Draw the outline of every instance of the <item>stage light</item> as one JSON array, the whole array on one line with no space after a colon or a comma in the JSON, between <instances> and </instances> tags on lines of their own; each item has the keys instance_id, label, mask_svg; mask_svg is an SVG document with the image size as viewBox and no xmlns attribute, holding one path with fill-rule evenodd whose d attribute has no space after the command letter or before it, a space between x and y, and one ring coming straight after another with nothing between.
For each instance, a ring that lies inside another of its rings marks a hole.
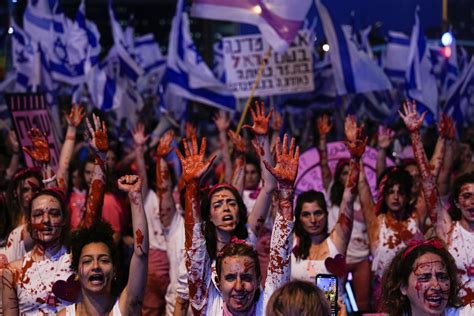
<instances>
[{"instance_id":1,"label":"stage light","mask_svg":"<svg viewBox=\"0 0 474 316\"><path fill-rule=\"evenodd\" d=\"M262 9L259 5L255 5L252 9L253 12L257 14L261 14L262 13Z\"/></svg>"},{"instance_id":2,"label":"stage light","mask_svg":"<svg viewBox=\"0 0 474 316\"><path fill-rule=\"evenodd\" d=\"M10 35L14 33L14 31L13 27L10 26L8 29L8 34L10 34Z\"/></svg>"},{"instance_id":3,"label":"stage light","mask_svg":"<svg viewBox=\"0 0 474 316\"><path fill-rule=\"evenodd\" d=\"M327 52L331 49L330 48L329 44L323 44L322 48L323 50L323 51Z\"/></svg>"},{"instance_id":4,"label":"stage light","mask_svg":"<svg viewBox=\"0 0 474 316\"><path fill-rule=\"evenodd\" d=\"M443 46L447 46L451 45L453 41L453 37L451 33L449 32L445 32L442 36L441 38L441 42Z\"/></svg>"}]
</instances>

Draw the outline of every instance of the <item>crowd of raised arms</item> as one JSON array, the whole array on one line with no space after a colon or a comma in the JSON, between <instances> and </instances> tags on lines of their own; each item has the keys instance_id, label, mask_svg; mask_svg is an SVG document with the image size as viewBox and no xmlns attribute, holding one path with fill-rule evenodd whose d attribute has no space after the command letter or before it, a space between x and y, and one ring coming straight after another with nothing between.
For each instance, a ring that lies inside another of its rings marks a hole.
<instances>
[{"instance_id":1,"label":"crowd of raised arms","mask_svg":"<svg viewBox=\"0 0 474 316\"><path fill-rule=\"evenodd\" d=\"M190 122L183 123L182 134L174 127L151 134L152 127L139 123L130 133L133 145L117 139L108 130L104 113L87 115L83 107L74 104L65 116L66 130L57 168L52 168L50 146L44 132L34 128L28 134L33 146L21 148L13 130L1 135L0 202L0 265L2 278L1 307L3 315L349 315L356 310L391 315L474 315L474 127L457 130L452 118L441 114L437 126L426 126L425 114L416 112L416 104L406 101L399 109L400 122L390 126L363 124L350 115L342 119L323 113L311 113L306 127L290 136L283 132L283 115L257 102L250 110L248 124L240 131L228 113L216 111L213 117L215 131L207 132ZM323 190L300 190L297 183L300 155L312 149L319 158L313 179L305 176L306 183ZM376 149L375 181L370 185L363 154L369 146ZM344 140L347 157L336 162L327 147L329 141ZM317 275L333 275L338 281L337 286L316 287ZM22 162L23 153L31 158L37 167L28 168ZM392 162L393 142L406 146L400 149ZM349 289L356 299L350 304ZM337 295L337 305L329 303Z\"/></svg>"}]
</instances>

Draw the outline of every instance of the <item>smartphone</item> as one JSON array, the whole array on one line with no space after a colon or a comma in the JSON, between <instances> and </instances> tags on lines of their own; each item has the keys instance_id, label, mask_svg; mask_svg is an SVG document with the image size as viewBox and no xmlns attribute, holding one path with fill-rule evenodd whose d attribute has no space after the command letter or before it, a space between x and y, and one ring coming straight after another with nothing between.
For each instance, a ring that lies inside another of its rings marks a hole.
<instances>
[{"instance_id":1,"label":"smartphone","mask_svg":"<svg viewBox=\"0 0 474 316\"><path fill-rule=\"evenodd\" d=\"M318 274L316 277L316 286L321 289L324 293L330 304L331 310L331 316L337 316L337 312L338 290L338 280L336 276L331 274Z\"/></svg>"}]
</instances>

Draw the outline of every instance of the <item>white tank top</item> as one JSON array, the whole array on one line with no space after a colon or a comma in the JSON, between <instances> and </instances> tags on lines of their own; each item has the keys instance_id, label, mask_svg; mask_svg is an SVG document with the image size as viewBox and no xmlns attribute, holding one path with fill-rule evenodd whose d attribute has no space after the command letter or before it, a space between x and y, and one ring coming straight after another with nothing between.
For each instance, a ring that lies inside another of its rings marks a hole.
<instances>
[{"instance_id":1,"label":"white tank top","mask_svg":"<svg viewBox=\"0 0 474 316\"><path fill-rule=\"evenodd\" d=\"M463 305L474 302L474 298L472 294L468 297L468 293L474 293L474 275L469 276L467 272L469 267L474 268L474 234L467 231L461 226L459 221L454 223L454 227L448 240L448 249L455 260L458 271L461 287L459 294L463 301Z\"/></svg>"},{"instance_id":2,"label":"white tank top","mask_svg":"<svg viewBox=\"0 0 474 316\"><path fill-rule=\"evenodd\" d=\"M74 304L66 307L66 316L76 316L76 304ZM121 314L119 306L119 300L117 299L113 307L112 312L112 316L121 316Z\"/></svg>"},{"instance_id":3,"label":"white tank top","mask_svg":"<svg viewBox=\"0 0 474 316\"><path fill-rule=\"evenodd\" d=\"M291 278L292 280L296 279L310 282L315 284L315 279L317 274L332 274L327 269L325 265L325 260L297 259L292 252L291 259ZM339 253L333 242L329 236L326 240L328 245L329 255L328 257L334 258Z\"/></svg>"},{"instance_id":4,"label":"white tank top","mask_svg":"<svg viewBox=\"0 0 474 316\"><path fill-rule=\"evenodd\" d=\"M394 256L402 249L404 248L409 240L416 239L423 239L423 236L420 231L416 221L413 215L407 219L406 231L402 232L397 232L387 226L386 221L386 215L378 215L383 216L378 241L379 243L373 255L372 269L375 273L375 276L381 278L383 274L385 267L389 265Z\"/></svg>"}]
</instances>

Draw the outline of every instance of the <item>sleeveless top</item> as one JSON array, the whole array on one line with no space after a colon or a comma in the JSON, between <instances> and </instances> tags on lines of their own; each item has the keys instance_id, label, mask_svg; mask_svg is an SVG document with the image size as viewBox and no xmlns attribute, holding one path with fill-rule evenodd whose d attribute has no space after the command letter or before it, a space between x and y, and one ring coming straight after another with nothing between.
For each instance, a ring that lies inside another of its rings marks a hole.
<instances>
[{"instance_id":1,"label":"sleeveless top","mask_svg":"<svg viewBox=\"0 0 474 316\"><path fill-rule=\"evenodd\" d=\"M464 305L469 304L474 302L474 271L471 271L471 276L469 276L468 271L469 267L474 270L474 233L470 233L462 227L459 221L456 221L453 229L448 239L448 249L455 260L461 285L460 292L460 296Z\"/></svg>"},{"instance_id":2,"label":"sleeveless top","mask_svg":"<svg viewBox=\"0 0 474 316\"><path fill-rule=\"evenodd\" d=\"M76 304L73 304L66 307L66 316L76 316ZM117 299L113 307L112 312L112 316L121 316L121 312L119 306L119 300Z\"/></svg>"},{"instance_id":3,"label":"sleeveless top","mask_svg":"<svg viewBox=\"0 0 474 316\"><path fill-rule=\"evenodd\" d=\"M293 252L291 255L291 280L296 279L310 282L315 285L316 274L332 274L327 269L325 265L325 260L297 259ZM329 257L333 258L339 253L333 242L329 236L326 240L328 245Z\"/></svg>"},{"instance_id":4,"label":"sleeveless top","mask_svg":"<svg viewBox=\"0 0 474 316\"><path fill-rule=\"evenodd\" d=\"M70 270L71 258L64 245L55 255L50 258L37 262L32 259L30 251L24 256L21 269L16 277L16 289L19 305L19 310L21 315L39 315L56 313L71 303L60 299L52 293L53 284L57 281L61 280L66 281L73 272Z\"/></svg>"},{"instance_id":5,"label":"sleeveless top","mask_svg":"<svg viewBox=\"0 0 474 316\"><path fill-rule=\"evenodd\" d=\"M412 239L423 239L423 236L420 231L415 218L414 214L405 221L407 222L406 229L407 230L395 231L386 224L387 216L382 214L383 218L380 229L378 241L379 243L373 255L372 269L375 273L375 277L381 278L383 274L385 267L389 265L394 256L402 249L406 246L407 242ZM399 222L401 227L402 223L403 222Z\"/></svg>"}]
</instances>

